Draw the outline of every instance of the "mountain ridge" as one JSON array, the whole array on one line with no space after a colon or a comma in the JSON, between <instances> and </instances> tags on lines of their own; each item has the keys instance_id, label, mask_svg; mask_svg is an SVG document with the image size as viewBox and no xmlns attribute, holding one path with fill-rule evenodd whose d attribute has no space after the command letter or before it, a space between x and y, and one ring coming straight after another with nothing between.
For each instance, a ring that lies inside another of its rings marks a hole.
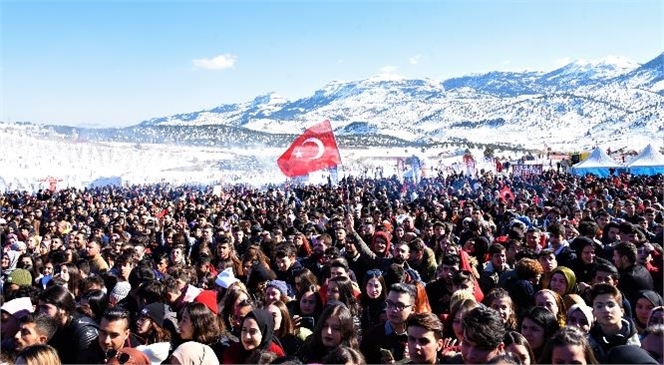
<instances>
[{"instance_id":1,"label":"mountain ridge","mask_svg":"<svg viewBox=\"0 0 664 365\"><path fill-rule=\"evenodd\" d=\"M159 130L172 132L180 127L191 127L193 134L216 129L208 126L224 126L229 133L240 133L242 140L250 139L243 130L265 133L258 135L261 139L270 138L268 134L283 135L294 134L319 121L329 119L338 134L346 136L392 138L417 145L424 142L458 139L486 143L501 143L507 140L515 144L537 147L568 143L588 144L627 138L651 138L664 134L664 53L643 64L635 63L618 56L596 61L577 60L551 71L494 71L451 78L441 81L428 78L416 79L390 74L383 74L356 81L331 81L309 95L295 100L289 100L275 92L264 93L244 102L220 105L210 109L153 118L125 128L121 138L128 138L126 131L130 130L151 135L158 134ZM528 137L523 141L515 137L522 134Z\"/></svg>"}]
</instances>

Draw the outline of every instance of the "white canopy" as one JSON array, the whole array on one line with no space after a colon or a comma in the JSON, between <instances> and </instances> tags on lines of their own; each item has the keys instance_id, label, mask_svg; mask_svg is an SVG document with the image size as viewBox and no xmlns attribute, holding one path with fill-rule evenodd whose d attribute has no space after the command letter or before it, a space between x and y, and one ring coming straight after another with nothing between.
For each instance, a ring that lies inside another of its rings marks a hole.
<instances>
[{"instance_id":1,"label":"white canopy","mask_svg":"<svg viewBox=\"0 0 664 365\"><path fill-rule=\"evenodd\" d=\"M609 156L600 147L596 147L591 153L587 159L572 166L572 172L579 175L593 174L602 177L606 177L610 175L609 169L620 169L624 167Z\"/></svg>"},{"instance_id":2,"label":"white canopy","mask_svg":"<svg viewBox=\"0 0 664 365\"><path fill-rule=\"evenodd\" d=\"M627 166L631 174L646 175L653 175L659 173L664 173L664 155L651 145L650 143L642 152L627 164Z\"/></svg>"}]
</instances>

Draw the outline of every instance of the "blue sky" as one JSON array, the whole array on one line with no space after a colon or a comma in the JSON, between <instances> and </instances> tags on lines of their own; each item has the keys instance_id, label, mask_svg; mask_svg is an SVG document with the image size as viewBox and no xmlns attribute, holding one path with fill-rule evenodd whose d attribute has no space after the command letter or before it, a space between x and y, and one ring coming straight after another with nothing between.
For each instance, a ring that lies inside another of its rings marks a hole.
<instances>
[{"instance_id":1,"label":"blue sky","mask_svg":"<svg viewBox=\"0 0 664 365\"><path fill-rule=\"evenodd\" d=\"M333 80L357 80L388 71L408 77L428 77L441 80L454 76L491 70L554 69L569 60L603 58L610 55L624 56L636 62L646 63L664 50L664 2L658 0L646 1L418 1L402 2L300 1L296 2L220 1L187 2L181 1L34 1L0 0L1 27L0 32L0 121L30 121L79 125L126 126L154 117L206 109L223 104L249 100L262 93L274 91L290 99L306 96Z\"/></svg>"}]
</instances>

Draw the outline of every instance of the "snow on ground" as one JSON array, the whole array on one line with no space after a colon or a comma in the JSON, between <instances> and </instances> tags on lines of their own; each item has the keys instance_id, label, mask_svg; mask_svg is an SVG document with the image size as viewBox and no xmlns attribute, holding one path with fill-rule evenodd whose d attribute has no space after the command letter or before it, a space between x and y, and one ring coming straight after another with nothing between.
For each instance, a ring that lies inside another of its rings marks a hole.
<instances>
[{"instance_id":1,"label":"snow on ground","mask_svg":"<svg viewBox=\"0 0 664 365\"><path fill-rule=\"evenodd\" d=\"M137 184L167 182L178 184L193 184L246 183L257 186L286 181L285 176L278 170L276 159L284 152L285 148L245 149L227 149L175 146L176 145L82 142L46 139L11 130L0 130L0 190L23 190L34 191L48 187L51 177L58 181L58 188L91 186L113 184ZM343 165L340 169L340 177L347 175L359 175L376 176L377 167L381 166L385 177L396 174L396 159L409 157L415 154L423 160L426 168L446 166L461 158L462 151L432 149L425 152L412 148L371 148L371 149L340 150ZM311 182L324 182L327 178L327 173L316 173L309 177ZM475 151L475 156L481 156L483 151Z\"/></svg>"},{"instance_id":2,"label":"snow on ground","mask_svg":"<svg viewBox=\"0 0 664 365\"><path fill-rule=\"evenodd\" d=\"M284 182L286 178L277 167L276 161L286 148L241 149L237 148L227 149L180 146L173 145L87 142L58 140L37 136L20 129L5 128L0 131L0 191L15 189L33 191L49 187L49 179L57 180L58 188L95 186L113 184L140 184L166 182L177 184L221 184L244 183L256 186ZM394 148L346 149L340 151L342 162L339 171L340 178L348 175L376 177L382 169L382 176L391 176L397 173L397 160L415 155L421 158L426 176L434 175L437 170L450 172L460 168L464 149L456 147L420 149L399 147ZM493 161L484 161L482 149L470 149L477 162L476 169L492 170L496 167ZM327 182L327 172L310 174L309 182ZM500 158L513 160L522 157L510 152L495 151ZM542 163L544 167L555 166L555 161L536 160L529 163ZM553 151L579 151L588 149L575 149L572 144ZM605 149L614 144L606 143L599 146Z\"/></svg>"}]
</instances>

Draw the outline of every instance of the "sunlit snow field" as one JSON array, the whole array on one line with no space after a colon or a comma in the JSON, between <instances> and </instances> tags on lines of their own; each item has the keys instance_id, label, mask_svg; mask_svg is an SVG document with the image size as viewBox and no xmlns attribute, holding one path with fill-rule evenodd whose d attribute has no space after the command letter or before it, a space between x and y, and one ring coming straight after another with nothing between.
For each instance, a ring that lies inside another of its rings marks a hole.
<instances>
[{"instance_id":1,"label":"sunlit snow field","mask_svg":"<svg viewBox=\"0 0 664 365\"><path fill-rule=\"evenodd\" d=\"M283 182L287 178L277 169L276 160L286 148L242 149L223 149L154 144L80 142L46 139L21 133L20 129L0 129L0 191L15 189L33 191L48 187L50 177L58 181L58 188L94 186L112 184L138 184L164 182L179 184L219 184L246 183L256 186ZM463 149L455 148L422 150L413 148L373 148L369 149L340 149L343 165L340 169L340 178L347 174L377 176L378 167L382 168L383 176L395 175L397 158L417 155L423 162L425 171L429 174L435 173L435 169L450 171L462 162ZM483 159L483 150L471 150L477 161L477 169L492 170L496 165ZM310 176L310 182L327 182L327 173L315 173ZM640 139L634 139L629 143L638 151L651 141ZM503 158L516 158L521 157L509 152L495 151ZM536 160L532 163L542 163L546 168L552 163L547 160ZM529 138L526 136L514 136L518 138ZM572 145L567 150L575 150Z\"/></svg>"}]
</instances>

